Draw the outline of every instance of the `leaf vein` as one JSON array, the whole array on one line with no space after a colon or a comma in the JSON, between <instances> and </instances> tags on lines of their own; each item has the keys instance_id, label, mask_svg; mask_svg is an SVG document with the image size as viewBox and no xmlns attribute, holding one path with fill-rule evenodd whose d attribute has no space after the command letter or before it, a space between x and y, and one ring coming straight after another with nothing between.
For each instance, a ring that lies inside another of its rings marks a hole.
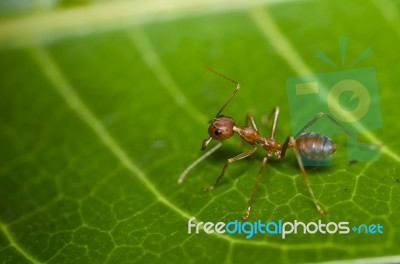
<instances>
[{"instance_id":1,"label":"leaf vein","mask_svg":"<svg viewBox=\"0 0 400 264\"><path fill-rule=\"evenodd\" d=\"M42 263L29 254L17 243L13 236L8 229L6 225L0 222L0 229L5 236L8 240L9 241L11 246L15 248L21 255L31 262L35 264L37 264Z\"/></svg>"},{"instance_id":2,"label":"leaf vein","mask_svg":"<svg viewBox=\"0 0 400 264\"><path fill-rule=\"evenodd\" d=\"M139 28L135 28L130 35L129 33L130 38L139 50L143 60L150 70L151 69L158 80L171 96L178 107L183 107L187 113L188 113L201 124L206 124L208 119L193 106L188 100L168 71L161 61L154 48L150 41L144 32Z\"/></svg>"},{"instance_id":3,"label":"leaf vein","mask_svg":"<svg viewBox=\"0 0 400 264\"><path fill-rule=\"evenodd\" d=\"M126 168L136 176L160 202L161 202L184 217L189 218L190 216L185 212L171 203L148 179L145 174L128 156L125 151L121 148L102 123L95 116L89 109L74 90L72 86L67 81L53 61L45 50L45 49L39 46L34 46L32 49L32 53L34 57L46 76L52 83L54 87L61 95L65 99L67 103L95 133L101 141L121 163Z\"/></svg>"}]
</instances>

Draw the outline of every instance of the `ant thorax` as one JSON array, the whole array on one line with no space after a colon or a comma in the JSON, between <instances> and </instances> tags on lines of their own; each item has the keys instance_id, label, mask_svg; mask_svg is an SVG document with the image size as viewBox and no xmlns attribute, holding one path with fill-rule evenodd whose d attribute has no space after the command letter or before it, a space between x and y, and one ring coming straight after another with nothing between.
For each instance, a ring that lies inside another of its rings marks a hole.
<instances>
[{"instance_id":1,"label":"ant thorax","mask_svg":"<svg viewBox=\"0 0 400 264\"><path fill-rule=\"evenodd\" d=\"M255 128L249 126L241 127L236 127L236 126L233 128L234 132L235 132L239 134L243 140L253 146L257 144L262 144L262 141L260 141L261 138L258 132Z\"/></svg>"}]
</instances>

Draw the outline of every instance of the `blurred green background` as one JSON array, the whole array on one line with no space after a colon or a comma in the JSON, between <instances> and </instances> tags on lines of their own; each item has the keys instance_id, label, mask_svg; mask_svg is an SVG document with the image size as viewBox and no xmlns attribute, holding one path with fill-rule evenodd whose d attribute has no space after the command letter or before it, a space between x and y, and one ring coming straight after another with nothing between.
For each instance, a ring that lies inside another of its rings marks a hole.
<instances>
[{"instance_id":1,"label":"blurred green background","mask_svg":"<svg viewBox=\"0 0 400 264\"><path fill-rule=\"evenodd\" d=\"M74 0L66 1L12 1L0 0L0 263L7 263L241 263L310 263L332 261L382 263L399 262L400 230L400 163L398 129L400 71L398 45L400 38L399 1L316 1L216 1L104 1ZM380 160L346 165L343 137L338 139L338 161L332 167L308 169L310 180L319 201L332 215L323 219L314 208L291 151L286 160L268 162L249 221L319 221L348 221L351 225L379 223L384 226L384 234L312 235L292 235L283 240L279 236L257 235L247 241L243 235L187 235L187 220L194 215L199 221L226 222L239 219L244 209L262 158L263 151L230 167L223 184L210 193L203 193L201 189L214 181L227 158L248 149L237 137L191 172L182 187L177 185L177 178L184 168L199 156L201 143L207 136L207 121L212 118L232 91L232 85L205 70L205 63L241 82L242 88L224 113L234 117L241 126L247 112L252 112L263 135L269 131L260 121L277 104L282 109L276 137L281 143L291 131L286 79L305 74L371 67L376 69L383 127L360 135L366 142L382 144ZM347 61L337 69L313 56L319 48L340 66L338 39L343 36L348 38ZM374 53L353 67L349 63L369 46Z\"/></svg>"}]
</instances>

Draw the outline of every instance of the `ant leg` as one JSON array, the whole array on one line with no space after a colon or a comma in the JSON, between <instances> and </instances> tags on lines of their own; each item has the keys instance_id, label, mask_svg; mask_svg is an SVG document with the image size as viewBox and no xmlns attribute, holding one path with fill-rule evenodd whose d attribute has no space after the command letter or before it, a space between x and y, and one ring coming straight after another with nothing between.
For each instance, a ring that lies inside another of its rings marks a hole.
<instances>
[{"instance_id":1,"label":"ant leg","mask_svg":"<svg viewBox=\"0 0 400 264\"><path fill-rule=\"evenodd\" d=\"M270 138L274 139L276 127L277 125L277 121L279 116L280 110L279 106L277 106L273 108L273 109L267 117L263 119L263 123L264 125L268 125L269 122L272 118L273 115L273 121L271 129Z\"/></svg>"},{"instance_id":2,"label":"ant leg","mask_svg":"<svg viewBox=\"0 0 400 264\"><path fill-rule=\"evenodd\" d=\"M251 113L249 113L251 112L247 113L245 122L245 126L248 126L249 122L250 121L253 128L258 132L258 128L257 127L254 119Z\"/></svg>"},{"instance_id":3,"label":"ant leg","mask_svg":"<svg viewBox=\"0 0 400 264\"><path fill-rule=\"evenodd\" d=\"M252 191L250 199L249 198L247 208L242 217L243 220L247 219L249 215L252 208L253 202L254 204L255 197L259 184L264 167L265 168L268 158L268 156L265 156L262 161L262 164L257 175L256 180L252 188Z\"/></svg>"},{"instance_id":4,"label":"ant leg","mask_svg":"<svg viewBox=\"0 0 400 264\"><path fill-rule=\"evenodd\" d=\"M293 136L288 136L283 145L282 146L281 158L285 157L286 149L289 147L293 147L298 164L303 175L304 180L307 187L313 200L314 204L316 208L319 213L325 216L329 216L329 213L323 209L322 208L319 204L312 189L308 178L299 152L298 149L296 142Z\"/></svg>"},{"instance_id":5,"label":"ant leg","mask_svg":"<svg viewBox=\"0 0 400 264\"><path fill-rule=\"evenodd\" d=\"M188 173L196 166L206 158L216 151L216 150L222 146L222 144L220 141L219 143L205 153L188 166L181 174L178 179L178 184L182 184Z\"/></svg>"},{"instance_id":6,"label":"ant leg","mask_svg":"<svg viewBox=\"0 0 400 264\"><path fill-rule=\"evenodd\" d=\"M280 111L279 106L276 106L270 114L269 119L271 118L271 114L272 115L274 116L273 123L271 130L270 138L273 139L274 139L276 127L277 126L277 122L279 115Z\"/></svg>"},{"instance_id":7,"label":"ant leg","mask_svg":"<svg viewBox=\"0 0 400 264\"><path fill-rule=\"evenodd\" d=\"M343 131L350 136L354 138L355 136L349 131L341 124L329 115L325 113L321 112L320 112L313 118L298 132L294 138L297 138L303 133L317 121L321 118L326 118L337 126Z\"/></svg>"},{"instance_id":8,"label":"ant leg","mask_svg":"<svg viewBox=\"0 0 400 264\"><path fill-rule=\"evenodd\" d=\"M270 138L274 138L278 119L280 111L279 106L275 106L277 107L274 107L270 114L268 115L267 124L270 119L271 121L271 117L274 116L273 121L273 125L272 123ZM253 117L251 113L248 113L246 117L245 126L248 126L249 121L250 121L252 125L256 130L258 133L258 129L256 125Z\"/></svg>"},{"instance_id":9,"label":"ant leg","mask_svg":"<svg viewBox=\"0 0 400 264\"><path fill-rule=\"evenodd\" d=\"M223 177L227 168L229 164L233 163L233 162L247 157L251 155L256 151L257 147L255 144L251 150L247 151L229 159L227 161L221 173L214 184L209 186L203 190L205 191L205 192L213 190L218 184Z\"/></svg>"}]
</instances>

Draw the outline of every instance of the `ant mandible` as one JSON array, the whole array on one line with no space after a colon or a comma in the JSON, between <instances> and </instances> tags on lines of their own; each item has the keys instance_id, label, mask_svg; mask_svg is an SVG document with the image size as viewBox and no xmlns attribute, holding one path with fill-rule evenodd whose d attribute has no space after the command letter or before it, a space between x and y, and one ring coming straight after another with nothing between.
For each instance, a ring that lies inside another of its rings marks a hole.
<instances>
[{"instance_id":1,"label":"ant mandible","mask_svg":"<svg viewBox=\"0 0 400 264\"><path fill-rule=\"evenodd\" d=\"M308 160L322 160L332 155L336 150L336 145L330 138L322 134L314 132L306 132L306 130L322 117L326 118L347 132L345 128L330 116L324 113L319 113L304 126L294 137L289 135L281 146L275 139L275 132L280 110L279 107L275 107L269 116L268 121L273 115L273 121L270 136L264 137L260 135L254 119L251 113L247 113L245 124L243 127L236 126L235 121L230 117L221 115L221 113L240 89L240 84L228 77L218 72L210 67L206 66L207 69L225 79L237 85L233 93L224 104L210 123L208 131L210 137L204 140L201 149L204 150L212 140L219 140L220 142L187 167L179 177L178 183L181 184L189 172L198 164L217 150L221 146L223 141L231 137L236 133L253 148L247 151L228 159L215 183L204 189L205 192L211 191L217 186L224 175L229 165L234 162L248 157L254 153L260 144L266 152L256 178L247 207L241 219L247 219L252 208L257 190L263 170L268 160L274 156L278 159L284 158L288 148L293 148L296 158L305 182L317 211L321 214L326 216L330 214L319 205L306 173L302 160L302 156Z\"/></svg>"}]
</instances>

